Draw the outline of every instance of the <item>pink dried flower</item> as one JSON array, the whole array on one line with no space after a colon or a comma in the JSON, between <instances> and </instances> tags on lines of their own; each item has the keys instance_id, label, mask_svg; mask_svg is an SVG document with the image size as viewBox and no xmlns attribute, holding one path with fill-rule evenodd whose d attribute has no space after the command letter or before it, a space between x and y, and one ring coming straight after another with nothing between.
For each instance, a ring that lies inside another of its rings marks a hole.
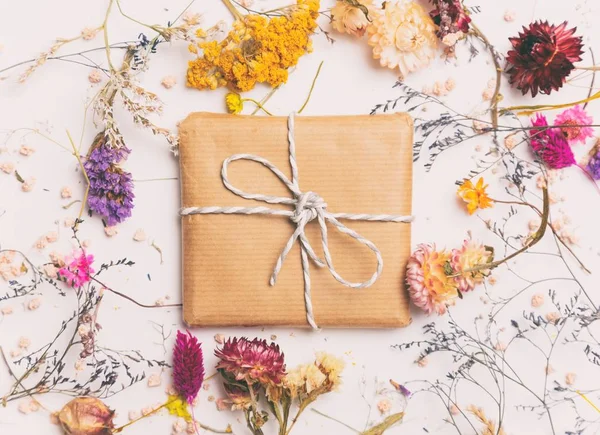
<instances>
[{"instance_id":1,"label":"pink dried flower","mask_svg":"<svg viewBox=\"0 0 600 435\"><path fill-rule=\"evenodd\" d=\"M480 265L489 263L492 259L492 252L479 242L475 242L469 238L464 241L463 246L459 249L452 249L451 265L454 272L457 273L474 268ZM467 272L460 275L455 278L458 288L462 292L467 292L473 290L475 286L482 283L487 275L490 273L489 269L484 269L471 272Z\"/></svg>"},{"instance_id":2,"label":"pink dried flower","mask_svg":"<svg viewBox=\"0 0 600 435\"><path fill-rule=\"evenodd\" d=\"M189 331L185 333L178 331L175 345L173 353L173 381L175 389L181 397L191 404L198 394L204 380L205 373L203 355L201 344Z\"/></svg>"},{"instance_id":3,"label":"pink dried flower","mask_svg":"<svg viewBox=\"0 0 600 435\"><path fill-rule=\"evenodd\" d=\"M11 162L3 162L5 163L0 163L0 171L4 172L6 174L10 174L14 172L15 167L13 163Z\"/></svg>"},{"instance_id":4,"label":"pink dried flower","mask_svg":"<svg viewBox=\"0 0 600 435\"><path fill-rule=\"evenodd\" d=\"M555 128L545 129L533 129L530 131L531 139L531 146L538 157L551 169L561 169L576 164L575 158L567 140L560 129ZM536 118L532 120L532 125L536 127L548 127L547 118L543 115L537 114Z\"/></svg>"},{"instance_id":5,"label":"pink dried flower","mask_svg":"<svg viewBox=\"0 0 600 435\"><path fill-rule=\"evenodd\" d=\"M408 262L407 267L406 281L409 289L410 296L414 304L429 314L435 311L440 315L446 313L446 304L457 296L457 285L454 279L450 278L447 272L449 268L450 254L444 251L437 251L434 245L424 244L420 244L413 253Z\"/></svg>"},{"instance_id":6,"label":"pink dried flower","mask_svg":"<svg viewBox=\"0 0 600 435\"><path fill-rule=\"evenodd\" d=\"M91 276L94 272L91 266L94 260L93 255L86 255L85 250L81 250L79 254L75 254L72 259L66 259L66 265L59 269L58 274L70 287L78 288L91 281Z\"/></svg>"},{"instance_id":7,"label":"pink dried flower","mask_svg":"<svg viewBox=\"0 0 600 435\"><path fill-rule=\"evenodd\" d=\"M216 349L215 354L220 360L217 365L216 368L234 376L237 381L245 380L249 385L257 382L266 386L280 385L285 375L285 368L284 355L280 350L279 346L274 343L268 345L266 341L256 338L251 341L244 337L240 338L235 337L226 341L221 349Z\"/></svg>"},{"instance_id":8,"label":"pink dried flower","mask_svg":"<svg viewBox=\"0 0 600 435\"><path fill-rule=\"evenodd\" d=\"M587 114L585 110L581 106L577 105L560 113L555 119L554 124L562 126L561 130L570 145L580 142L584 144L587 138L593 137L594 132L593 128L586 126L593 124L593 118Z\"/></svg>"}]
</instances>

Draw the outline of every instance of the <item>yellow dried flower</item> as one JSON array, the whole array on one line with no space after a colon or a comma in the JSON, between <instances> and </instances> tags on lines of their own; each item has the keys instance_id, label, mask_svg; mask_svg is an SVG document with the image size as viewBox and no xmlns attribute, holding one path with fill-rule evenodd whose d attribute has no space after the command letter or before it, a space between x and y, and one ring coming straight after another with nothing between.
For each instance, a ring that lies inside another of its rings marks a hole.
<instances>
[{"instance_id":1,"label":"yellow dried flower","mask_svg":"<svg viewBox=\"0 0 600 435\"><path fill-rule=\"evenodd\" d=\"M237 93L230 92L226 95L225 100L228 112L232 114L239 114L243 109L244 105L241 96Z\"/></svg>"},{"instance_id":2,"label":"yellow dried flower","mask_svg":"<svg viewBox=\"0 0 600 435\"><path fill-rule=\"evenodd\" d=\"M332 27L337 31L341 33L345 32L357 37L362 37L370 23L371 18L375 13L375 8L373 4L373 0L356 0L354 3L346 0L338 0L331 10L332 22Z\"/></svg>"},{"instance_id":3,"label":"yellow dried flower","mask_svg":"<svg viewBox=\"0 0 600 435\"><path fill-rule=\"evenodd\" d=\"M317 356L316 361L320 368L327 376L333 387L334 388L341 384L341 373L345 366L345 362L341 359L333 355L329 354L325 352L319 352L315 355Z\"/></svg>"},{"instance_id":4,"label":"yellow dried flower","mask_svg":"<svg viewBox=\"0 0 600 435\"><path fill-rule=\"evenodd\" d=\"M258 15L249 15L235 22L228 36L222 41L201 42L189 47L190 52L197 53L199 48L203 55L188 63L187 86L199 89L214 89L226 85L237 91L249 91L258 83L269 83L273 88L288 81L288 68L297 64L300 57L310 50L310 37L316 28L316 20L318 16L319 0L298 0L297 5L287 15L270 18Z\"/></svg>"}]
</instances>

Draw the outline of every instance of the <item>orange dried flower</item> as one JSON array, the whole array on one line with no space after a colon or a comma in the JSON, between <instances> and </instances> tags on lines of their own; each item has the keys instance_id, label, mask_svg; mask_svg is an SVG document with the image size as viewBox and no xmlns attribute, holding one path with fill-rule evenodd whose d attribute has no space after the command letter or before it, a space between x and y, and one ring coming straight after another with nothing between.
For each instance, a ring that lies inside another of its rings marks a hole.
<instances>
[{"instance_id":1,"label":"orange dried flower","mask_svg":"<svg viewBox=\"0 0 600 435\"><path fill-rule=\"evenodd\" d=\"M483 209L493 207L493 200L487 195L486 190L488 185L484 185L484 179L480 178L475 186L470 180L464 180L463 184L459 188L457 192L458 196L464 200L467 204L467 209L469 214L473 214L477 209Z\"/></svg>"}]
</instances>

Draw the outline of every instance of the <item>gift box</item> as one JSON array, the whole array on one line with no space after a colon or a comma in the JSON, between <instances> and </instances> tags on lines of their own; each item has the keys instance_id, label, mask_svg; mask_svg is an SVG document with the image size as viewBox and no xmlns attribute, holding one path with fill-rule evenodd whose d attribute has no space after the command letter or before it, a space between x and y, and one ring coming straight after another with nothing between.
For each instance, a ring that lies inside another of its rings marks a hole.
<instances>
[{"instance_id":1,"label":"gift box","mask_svg":"<svg viewBox=\"0 0 600 435\"><path fill-rule=\"evenodd\" d=\"M328 213L346 214L360 217L388 215L407 216L411 215L413 123L408 114L369 116L295 117L292 128L297 169L297 185L302 192L293 204L264 202L264 197L289 198L294 201L295 195L267 164L245 158L250 155L266 160L290 181L294 178L291 167L288 118L192 113L180 125L180 160L182 201L183 317L189 326L308 326L305 278L309 280L311 315L320 327L401 327L410 323L409 298L404 285L406 263L410 255L410 225L407 220L394 221L322 219ZM307 244L325 264L324 238L334 272L345 281L362 283L371 279L378 266L377 256L365 241L370 241L380 253L383 266L375 281L365 288L351 288L338 281L328 266L320 267L307 255L309 266L303 263L302 252ZM302 202L305 240L289 240L298 227L298 202ZM270 279L282 251L288 242L292 244L287 257L281 262L276 282L271 286ZM228 188L227 184L250 195L264 196L262 200L240 196ZM268 210L264 213L235 214L245 210ZM223 163L234 155L243 155L230 161L223 172ZM339 222L359 239L341 229L333 221ZM327 232L324 237L321 221L325 222ZM197 215L189 210L202 210Z\"/></svg>"}]
</instances>

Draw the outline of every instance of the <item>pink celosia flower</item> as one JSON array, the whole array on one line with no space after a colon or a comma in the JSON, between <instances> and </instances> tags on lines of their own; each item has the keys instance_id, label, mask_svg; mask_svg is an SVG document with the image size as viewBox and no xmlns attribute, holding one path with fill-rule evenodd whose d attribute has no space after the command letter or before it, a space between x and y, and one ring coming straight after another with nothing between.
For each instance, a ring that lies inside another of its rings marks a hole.
<instances>
[{"instance_id":1,"label":"pink celosia flower","mask_svg":"<svg viewBox=\"0 0 600 435\"><path fill-rule=\"evenodd\" d=\"M93 255L87 255L83 249L78 255L74 255L72 259L67 258L65 266L59 269L58 276L66 282L70 286L74 288L78 288L91 281L91 276L94 272L91 266L94 260Z\"/></svg>"},{"instance_id":2,"label":"pink celosia flower","mask_svg":"<svg viewBox=\"0 0 600 435\"><path fill-rule=\"evenodd\" d=\"M492 253L484 245L479 242L474 241L469 238L465 240L461 249L452 249L451 264L452 268L455 273L459 273L462 271L471 269L479 265L486 264L492 260ZM484 279L491 272L486 269L461 274L455 278L459 291L466 292L473 290L475 286L482 283Z\"/></svg>"},{"instance_id":3,"label":"pink celosia flower","mask_svg":"<svg viewBox=\"0 0 600 435\"><path fill-rule=\"evenodd\" d=\"M435 311L440 315L446 313L446 304L458 295L456 282L446 273L450 268L450 254L444 251L437 251L434 245L424 244L420 244L413 253L408 262L407 267L406 281L408 286L410 296L414 304L429 314Z\"/></svg>"},{"instance_id":4,"label":"pink celosia flower","mask_svg":"<svg viewBox=\"0 0 600 435\"><path fill-rule=\"evenodd\" d=\"M560 169L574 165L576 162L572 151L565 137L560 129L556 128L544 129L533 129L530 131L531 141L531 147L539 158L551 169ZM532 120L532 125L536 127L548 127L547 118L543 115L537 114L536 118Z\"/></svg>"},{"instance_id":5,"label":"pink celosia flower","mask_svg":"<svg viewBox=\"0 0 600 435\"><path fill-rule=\"evenodd\" d=\"M235 337L226 341L221 349L216 349L215 354L220 360L216 367L234 376L237 381L243 380L250 384L257 382L263 385L280 385L285 374L284 354L280 352L279 346L274 343L268 345L266 340L261 340L257 338L251 341L244 337L240 338Z\"/></svg>"},{"instance_id":6,"label":"pink celosia flower","mask_svg":"<svg viewBox=\"0 0 600 435\"><path fill-rule=\"evenodd\" d=\"M587 138L593 137L594 131L592 127L585 127L592 124L593 124L593 118L587 114L585 110L580 106L579 105L566 110L558 115L555 119L554 124L557 125L564 126L561 130L569 144L581 143L585 143Z\"/></svg>"},{"instance_id":7,"label":"pink celosia flower","mask_svg":"<svg viewBox=\"0 0 600 435\"><path fill-rule=\"evenodd\" d=\"M178 394L190 404L194 401L203 383L205 374L203 355L201 344L189 331L185 333L178 331L175 345L173 353L173 385Z\"/></svg>"}]
</instances>

